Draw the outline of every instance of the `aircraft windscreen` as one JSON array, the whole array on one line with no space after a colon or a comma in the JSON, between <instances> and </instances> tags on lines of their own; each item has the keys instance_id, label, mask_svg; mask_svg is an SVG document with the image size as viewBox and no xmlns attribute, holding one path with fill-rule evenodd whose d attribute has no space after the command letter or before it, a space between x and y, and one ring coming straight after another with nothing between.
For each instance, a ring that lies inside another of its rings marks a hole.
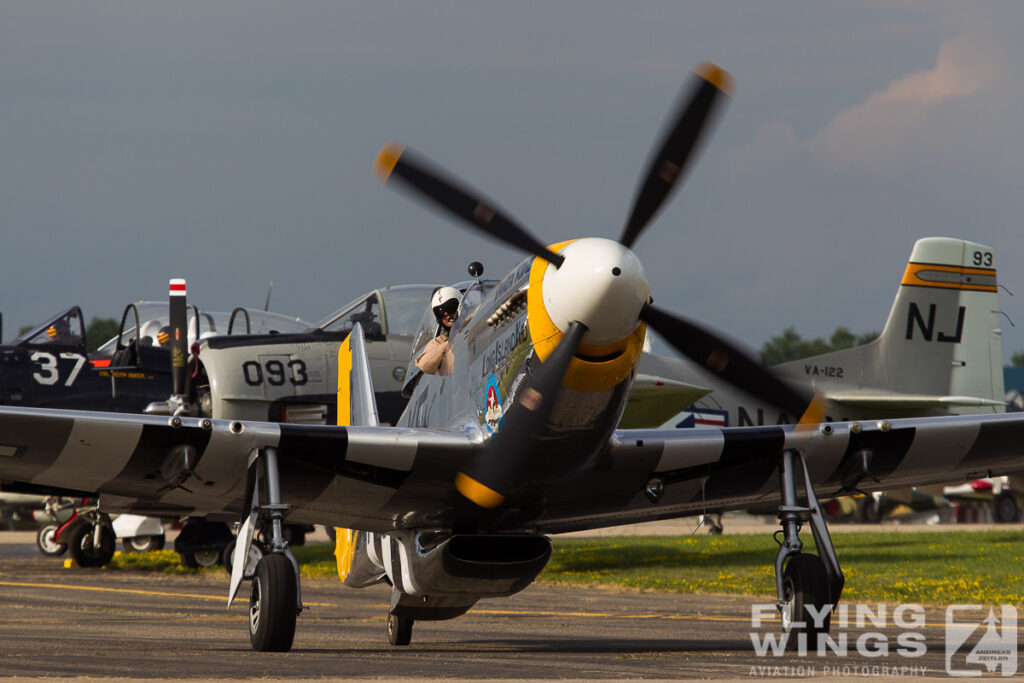
<instances>
[{"instance_id":1,"label":"aircraft windscreen","mask_svg":"<svg viewBox=\"0 0 1024 683\"><path fill-rule=\"evenodd\" d=\"M78 307L74 306L53 317L48 321L28 331L11 342L14 345L38 345L47 344L78 345L84 343L84 327L81 311Z\"/></svg>"},{"instance_id":2,"label":"aircraft windscreen","mask_svg":"<svg viewBox=\"0 0 1024 683\"><path fill-rule=\"evenodd\" d=\"M372 293L356 304L343 311L327 324L318 326L322 330L328 332L348 332L352 330L356 323L362 324L365 336L377 336L382 334L382 326L380 309L377 294Z\"/></svg>"},{"instance_id":3,"label":"aircraft windscreen","mask_svg":"<svg viewBox=\"0 0 1024 683\"><path fill-rule=\"evenodd\" d=\"M381 323L379 295L383 300L384 315L387 327L387 334L415 335L419 328L419 322L423 309L429 302L429 297L438 286L432 285L401 285L388 286L366 294L350 302L319 322L316 327L326 332L349 331L356 321L364 324L364 333L368 323Z\"/></svg>"},{"instance_id":4,"label":"aircraft windscreen","mask_svg":"<svg viewBox=\"0 0 1024 683\"><path fill-rule=\"evenodd\" d=\"M382 290L389 334L396 334L414 336L419 330L419 324L423 310L436 286L430 285L406 285L386 288Z\"/></svg>"}]
</instances>

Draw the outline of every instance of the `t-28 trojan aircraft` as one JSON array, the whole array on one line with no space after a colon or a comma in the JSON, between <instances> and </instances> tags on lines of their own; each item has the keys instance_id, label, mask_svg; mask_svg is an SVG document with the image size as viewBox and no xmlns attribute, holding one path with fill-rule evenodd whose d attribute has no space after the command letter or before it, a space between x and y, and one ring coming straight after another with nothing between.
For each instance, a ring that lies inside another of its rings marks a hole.
<instances>
[{"instance_id":1,"label":"t-28 trojan aircraft","mask_svg":"<svg viewBox=\"0 0 1024 683\"><path fill-rule=\"evenodd\" d=\"M916 241L880 337L867 344L772 366L773 374L810 387L827 400L826 415L837 420L914 417L1005 412L1000 319L994 249L974 242L946 237L929 237ZM716 387L713 393L703 397L671 423L676 426L785 424L795 418L728 387ZM710 385L714 378L696 368L687 380Z\"/></svg>"},{"instance_id":2,"label":"t-28 trojan aircraft","mask_svg":"<svg viewBox=\"0 0 1024 683\"><path fill-rule=\"evenodd\" d=\"M354 587L384 580L394 586L387 621L390 642L408 644L414 621L457 618L482 598L511 595L529 585L546 564L552 548L546 534L693 514L709 508L740 508L778 500L783 542L775 559L776 589L783 626L799 634L828 631L828 620L813 620L810 610L838 603L845 580L818 506L818 495L834 495L865 485L889 487L964 479L1020 468L1024 419L1003 415L822 423L820 403L777 379L739 349L703 327L653 305L643 268L631 247L676 186L731 82L728 74L707 63L697 68L693 86L653 156L620 239L586 238L545 246L492 204L403 149L389 144L377 161L379 175L412 189L476 229L531 254L487 293L467 289L448 342L449 372L405 377L413 395L395 427L378 427L362 329L357 324L340 352L338 415L349 417L349 426L320 426L168 416L133 416L0 407L0 476L56 487L97 490L109 509L242 519L229 594L235 596L245 575L246 541L262 526L270 546L252 574L248 617L251 644L256 650L288 651L302 605L297 566L280 531L281 522L326 524L358 530L341 535L338 564L345 583ZM707 430L615 429L631 386L648 325L718 377L801 418L798 425ZM820 556L802 553L801 522L809 522Z\"/></svg>"}]
</instances>

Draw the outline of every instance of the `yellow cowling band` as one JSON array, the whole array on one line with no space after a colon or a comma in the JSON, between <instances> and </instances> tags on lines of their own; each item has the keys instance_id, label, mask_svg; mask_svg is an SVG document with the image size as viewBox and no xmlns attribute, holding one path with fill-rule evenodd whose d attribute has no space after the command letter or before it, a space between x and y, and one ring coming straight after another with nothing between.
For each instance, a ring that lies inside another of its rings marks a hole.
<instances>
[{"instance_id":1,"label":"yellow cowling band","mask_svg":"<svg viewBox=\"0 0 1024 683\"><path fill-rule=\"evenodd\" d=\"M628 378L639 361L646 333L646 324L640 324L633 333L621 340L609 344L597 346L581 344L571 362L562 384L566 387L581 391L601 391L615 386ZM543 362L558 345L564 335L552 321L543 303L543 279L549 263L536 257L531 268L527 296L528 327L536 355ZM558 253L575 239L550 245L549 250ZM590 358L608 358L608 360L585 360L579 356Z\"/></svg>"}]
</instances>

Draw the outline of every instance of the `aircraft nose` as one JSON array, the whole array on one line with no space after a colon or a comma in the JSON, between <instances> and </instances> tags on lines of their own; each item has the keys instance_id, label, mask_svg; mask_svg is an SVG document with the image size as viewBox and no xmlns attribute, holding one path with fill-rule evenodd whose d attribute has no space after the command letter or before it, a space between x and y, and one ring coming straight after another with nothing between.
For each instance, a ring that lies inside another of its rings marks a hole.
<instances>
[{"instance_id":1,"label":"aircraft nose","mask_svg":"<svg viewBox=\"0 0 1024 683\"><path fill-rule=\"evenodd\" d=\"M565 259L560 267L549 266L543 278L543 302L551 320L563 333L572 322L581 322L588 328L582 342L593 345L609 344L623 339L637 328L641 309L650 297L648 284L641 262L630 249L615 241L601 238L584 238L571 243L560 252Z\"/></svg>"}]
</instances>

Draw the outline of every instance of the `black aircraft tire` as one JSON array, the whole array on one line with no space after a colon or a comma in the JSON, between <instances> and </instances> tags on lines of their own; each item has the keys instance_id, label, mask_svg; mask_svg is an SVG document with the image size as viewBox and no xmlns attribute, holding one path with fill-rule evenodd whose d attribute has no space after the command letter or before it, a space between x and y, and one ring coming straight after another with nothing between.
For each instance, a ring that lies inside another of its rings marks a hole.
<instances>
[{"instance_id":1,"label":"black aircraft tire","mask_svg":"<svg viewBox=\"0 0 1024 683\"><path fill-rule=\"evenodd\" d=\"M80 567L100 567L106 565L114 555L116 542L116 537L113 531L109 526L99 525L100 534L99 545L94 545L94 529L93 525L83 523L75 527L70 533L68 540L69 554Z\"/></svg>"},{"instance_id":2,"label":"black aircraft tire","mask_svg":"<svg viewBox=\"0 0 1024 683\"><path fill-rule=\"evenodd\" d=\"M829 581L823 561L816 555L800 553L791 557L784 571L783 586L786 595L791 601L791 614L794 622L803 622L802 626L789 628L788 647L796 648L799 642L798 633L807 634L806 645L808 650L814 650L817 646L817 633L828 633L830 626L831 610L826 614L820 625L815 624L814 618L808 607L813 606L816 614L820 615L823 608L831 604Z\"/></svg>"},{"instance_id":3,"label":"black aircraft tire","mask_svg":"<svg viewBox=\"0 0 1024 683\"><path fill-rule=\"evenodd\" d=\"M1018 521L1019 513L1019 509L1014 494L1009 491L1003 491L994 498L993 503L993 510L995 521L999 523L1012 523Z\"/></svg>"},{"instance_id":4,"label":"black aircraft tire","mask_svg":"<svg viewBox=\"0 0 1024 683\"><path fill-rule=\"evenodd\" d=\"M179 554L182 564L189 568L208 568L216 565L220 559L220 553L214 549L209 551L183 552Z\"/></svg>"},{"instance_id":5,"label":"black aircraft tire","mask_svg":"<svg viewBox=\"0 0 1024 683\"><path fill-rule=\"evenodd\" d=\"M129 553L144 552L159 550L163 549L165 542L165 535L159 535L127 537L122 540L124 551Z\"/></svg>"},{"instance_id":6,"label":"black aircraft tire","mask_svg":"<svg viewBox=\"0 0 1024 683\"><path fill-rule=\"evenodd\" d=\"M50 556L59 556L63 554L67 551L67 543L56 543L55 538L59 525L55 523L51 523L40 527L37 533L37 547L43 555Z\"/></svg>"},{"instance_id":7,"label":"black aircraft tire","mask_svg":"<svg viewBox=\"0 0 1024 683\"><path fill-rule=\"evenodd\" d=\"M293 568L288 558L281 554L270 554L261 558L252 581L249 610L249 625L251 646L254 651L288 652L293 642L298 612L297 607L297 583Z\"/></svg>"},{"instance_id":8,"label":"black aircraft tire","mask_svg":"<svg viewBox=\"0 0 1024 683\"><path fill-rule=\"evenodd\" d=\"M389 644L393 646L406 646L410 644L412 631L414 620L409 618L399 617L389 613L387 620L387 635Z\"/></svg>"},{"instance_id":9,"label":"black aircraft tire","mask_svg":"<svg viewBox=\"0 0 1024 683\"><path fill-rule=\"evenodd\" d=\"M877 500L871 496L867 496L856 500L855 521L860 523L873 524L877 524L881 523L883 516L881 506L881 501Z\"/></svg>"}]
</instances>

